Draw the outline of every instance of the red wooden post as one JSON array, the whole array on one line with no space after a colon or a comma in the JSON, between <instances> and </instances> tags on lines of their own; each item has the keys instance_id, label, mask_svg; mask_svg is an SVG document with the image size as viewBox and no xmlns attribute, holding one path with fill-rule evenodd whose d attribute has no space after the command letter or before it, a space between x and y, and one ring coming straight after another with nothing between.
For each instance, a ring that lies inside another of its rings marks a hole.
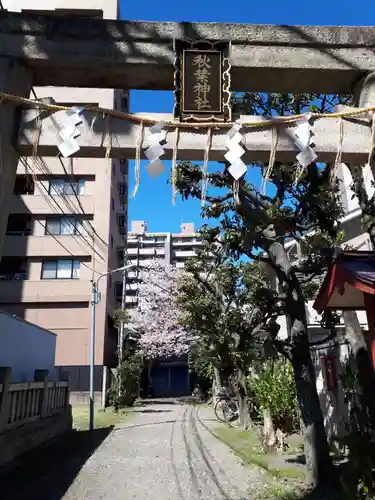
<instances>
[{"instance_id":1,"label":"red wooden post","mask_svg":"<svg viewBox=\"0 0 375 500\"><path fill-rule=\"evenodd\" d=\"M369 329L368 334L368 340L372 356L373 364L375 370L375 296L371 294L364 293L364 301L367 318L368 328Z\"/></svg>"}]
</instances>

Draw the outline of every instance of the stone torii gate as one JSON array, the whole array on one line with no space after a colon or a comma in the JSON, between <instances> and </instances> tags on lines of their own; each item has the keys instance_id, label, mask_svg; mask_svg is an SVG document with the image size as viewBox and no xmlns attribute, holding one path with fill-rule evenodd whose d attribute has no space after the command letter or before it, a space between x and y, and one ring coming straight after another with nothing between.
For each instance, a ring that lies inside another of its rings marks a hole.
<instances>
[{"instance_id":1,"label":"stone torii gate","mask_svg":"<svg viewBox=\"0 0 375 500\"><path fill-rule=\"evenodd\" d=\"M154 23L59 17L53 14L19 13L0 11L0 92L28 98L32 86L67 86L163 90L173 90L174 41L183 39L231 41L232 89L239 91L354 93L360 107L375 105L375 79L371 73L375 68L375 27L309 27L199 23ZM38 154L44 156L56 156L57 144L52 116L43 120L40 136L34 122L25 122L13 102L3 100L0 107L0 254L7 223L9 201L13 188L19 155L30 155L38 132ZM368 120L358 119L344 119L343 129L342 162L363 163L367 161L371 139L371 129ZM111 132L114 138L111 145L111 157L134 158L140 124L111 117ZM84 119L78 141L80 149L76 156L104 157L106 153L104 118L98 117L93 128ZM336 156L339 137L339 128L333 119L321 119L316 122L314 130L315 150L320 161L332 160ZM245 132L243 142L247 150L242 160L267 160L272 142L271 131L266 129L255 129ZM200 131L181 129L178 150L178 159L202 160L206 145L205 135ZM277 149L277 160L295 160L296 151L288 137L280 136ZM213 135L210 160L222 160L225 153L225 133ZM171 159L175 132L168 135L164 158ZM172 118L165 115L150 115L157 120Z\"/></svg>"}]
</instances>

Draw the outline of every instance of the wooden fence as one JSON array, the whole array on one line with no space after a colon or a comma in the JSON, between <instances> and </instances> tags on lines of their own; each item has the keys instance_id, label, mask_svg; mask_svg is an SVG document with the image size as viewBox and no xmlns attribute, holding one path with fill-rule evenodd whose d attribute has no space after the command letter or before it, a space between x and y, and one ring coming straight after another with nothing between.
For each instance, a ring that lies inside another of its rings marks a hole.
<instances>
[{"instance_id":1,"label":"wooden fence","mask_svg":"<svg viewBox=\"0 0 375 500\"><path fill-rule=\"evenodd\" d=\"M69 398L68 381L48 381L47 376L44 376L44 380L26 383L16 383L12 384L3 379L3 383L0 386L0 433L23 425L28 422L46 418L55 414L62 412L67 412L69 407Z\"/></svg>"}]
</instances>

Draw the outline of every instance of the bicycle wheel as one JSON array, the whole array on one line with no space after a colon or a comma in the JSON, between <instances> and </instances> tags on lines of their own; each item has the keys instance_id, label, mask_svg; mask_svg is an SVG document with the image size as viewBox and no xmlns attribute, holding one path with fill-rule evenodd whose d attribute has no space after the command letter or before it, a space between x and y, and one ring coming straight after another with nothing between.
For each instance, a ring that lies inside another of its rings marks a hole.
<instances>
[{"instance_id":1,"label":"bicycle wheel","mask_svg":"<svg viewBox=\"0 0 375 500\"><path fill-rule=\"evenodd\" d=\"M214 409L215 415L217 419L221 422L229 424L238 418L239 415L237 402L234 399L226 400L221 399L216 402Z\"/></svg>"},{"instance_id":2,"label":"bicycle wheel","mask_svg":"<svg viewBox=\"0 0 375 500\"><path fill-rule=\"evenodd\" d=\"M227 421L225 417L225 409L227 405L227 401L223 399L218 399L215 404L214 408L214 412L217 419L219 421L223 423L227 423Z\"/></svg>"},{"instance_id":3,"label":"bicycle wheel","mask_svg":"<svg viewBox=\"0 0 375 500\"><path fill-rule=\"evenodd\" d=\"M263 417L258 406L251 401L248 402L249 406L249 410L251 421L255 424L261 424L263 421Z\"/></svg>"}]
</instances>

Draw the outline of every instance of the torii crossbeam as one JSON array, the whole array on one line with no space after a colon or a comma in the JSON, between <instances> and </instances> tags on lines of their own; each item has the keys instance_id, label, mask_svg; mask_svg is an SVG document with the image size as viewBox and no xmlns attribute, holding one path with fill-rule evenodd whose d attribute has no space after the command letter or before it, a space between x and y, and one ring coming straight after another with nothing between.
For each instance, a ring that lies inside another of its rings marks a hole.
<instances>
[{"instance_id":1,"label":"torii crossbeam","mask_svg":"<svg viewBox=\"0 0 375 500\"><path fill-rule=\"evenodd\" d=\"M58 16L0 11L0 91L28 98L32 85L44 85L139 89L173 89L173 41L185 38L231 41L232 89L238 91L308 92L331 93L356 93L360 106L375 104L375 82L371 75L365 79L375 68L375 27L308 27L203 23L145 23L76 18L64 18ZM12 102L4 101L0 107L0 189L0 253L7 223L9 203L13 188L20 151L24 154L31 154L30 145L35 138L35 124L20 126L21 116ZM344 126L344 135L342 161L364 161L368 154L370 133L368 124L353 123L346 119ZM113 140L110 151L114 157L134 157L134 139L138 125L111 118L111 126L118 140ZM321 160L328 160L334 157L337 147L338 127L334 120L320 120L316 125L316 150ZM104 123L98 120L91 136L88 129L78 140L81 155L104 156L108 145L103 142ZM270 132L266 130L246 132L247 161L267 159L270 146ZM182 132L179 147L180 158L201 159L203 144L199 133ZM39 141L39 155L56 154L56 145L45 122ZM278 147L280 159L294 158L294 147L287 138L281 137ZM223 152L223 142L219 133L213 136L212 159L220 159ZM170 157L171 146L167 141L166 158Z\"/></svg>"}]
</instances>

